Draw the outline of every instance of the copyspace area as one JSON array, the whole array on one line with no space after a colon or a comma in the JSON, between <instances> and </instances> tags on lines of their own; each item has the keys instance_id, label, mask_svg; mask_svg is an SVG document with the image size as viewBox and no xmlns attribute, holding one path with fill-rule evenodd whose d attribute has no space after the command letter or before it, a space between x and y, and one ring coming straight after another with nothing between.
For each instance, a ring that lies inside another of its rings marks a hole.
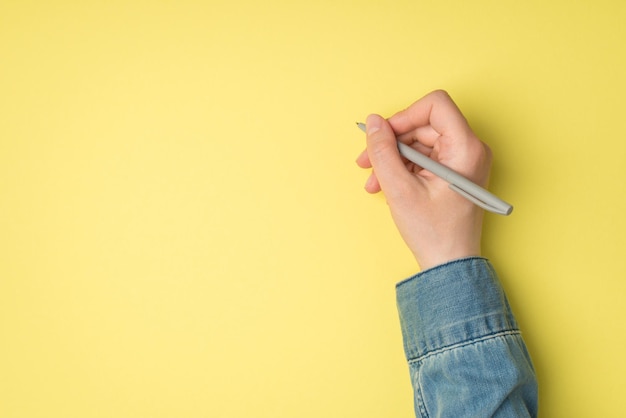
<instances>
[{"instance_id":1,"label":"copyspace area","mask_svg":"<svg viewBox=\"0 0 626 418\"><path fill-rule=\"evenodd\" d=\"M625 411L626 337L623 331L625 280L626 148L624 119L626 90L626 3L619 1L326 1L21 1L0 3L0 414L3 418L110 417L413 417L412 392L403 354L393 285L418 269L393 226L383 196L371 196L362 190L367 174L353 163L365 143L354 123L373 112L390 115L433 89L446 88L496 155L490 189L516 206L511 217L485 216L484 251L500 272L538 371L542 417L622 417Z\"/></svg>"}]
</instances>

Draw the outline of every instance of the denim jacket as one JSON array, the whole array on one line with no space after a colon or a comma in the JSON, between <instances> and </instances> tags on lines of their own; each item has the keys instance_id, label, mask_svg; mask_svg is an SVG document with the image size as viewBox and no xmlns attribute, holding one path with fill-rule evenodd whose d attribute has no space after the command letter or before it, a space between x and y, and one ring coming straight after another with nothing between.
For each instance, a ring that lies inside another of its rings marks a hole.
<instances>
[{"instance_id":1,"label":"denim jacket","mask_svg":"<svg viewBox=\"0 0 626 418\"><path fill-rule=\"evenodd\" d=\"M414 391L414 404L416 417L536 417L538 405L537 383L534 369L517 324L492 265L484 258L472 257L450 262L422 272L398 284L396 288L398 307L406 357L409 364L410 376Z\"/></svg>"}]
</instances>

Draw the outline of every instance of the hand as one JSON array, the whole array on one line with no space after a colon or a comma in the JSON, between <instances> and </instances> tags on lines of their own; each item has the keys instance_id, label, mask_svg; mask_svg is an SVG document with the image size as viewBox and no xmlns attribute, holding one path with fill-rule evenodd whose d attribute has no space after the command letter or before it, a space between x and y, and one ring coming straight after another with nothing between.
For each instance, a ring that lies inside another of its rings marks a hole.
<instances>
[{"instance_id":1,"label":"hand","mask_svg":"<svg viewBox=\"0 0 626 418\"><path fill-rule=\"evenodd\" d=\"M390 208L392 217L402 237L414 255L422 270L459 258L480 255L480 246L483 210L448 188L447 182L402 157L397 148L396 139L454 170L483 187L487 186L491 162L491 152L487 145L481 142L472 131L463 115L445 91L434 91L387 120L377 115L370 115L367 119L367 149L357 158L357 164L363 168L374 168L364 188L372 194L382 190Z\"/></svg>"}]
</instances>

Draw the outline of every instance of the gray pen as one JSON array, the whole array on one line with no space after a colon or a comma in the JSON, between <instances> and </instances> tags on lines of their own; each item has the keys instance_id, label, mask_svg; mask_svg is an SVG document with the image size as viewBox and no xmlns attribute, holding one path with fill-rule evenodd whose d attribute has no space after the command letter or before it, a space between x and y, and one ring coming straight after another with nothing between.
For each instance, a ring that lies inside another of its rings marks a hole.
<instances>
[{"instance_id":1,"label":"gray pen","mask_svg":"<svg viewBox=\"0 0 626 418\"><path fill-rule=\"evenodd\" d=\"M449 183L449 188L458 193L467 199L485 210L502 215L509 215L513 209L511 205L451 169L431 159L409 146L398 141L398 147L400 154L412 162L436 175ZM357 122L358 127L366 133L366 124Z\"/></svg>"}]
</instances>

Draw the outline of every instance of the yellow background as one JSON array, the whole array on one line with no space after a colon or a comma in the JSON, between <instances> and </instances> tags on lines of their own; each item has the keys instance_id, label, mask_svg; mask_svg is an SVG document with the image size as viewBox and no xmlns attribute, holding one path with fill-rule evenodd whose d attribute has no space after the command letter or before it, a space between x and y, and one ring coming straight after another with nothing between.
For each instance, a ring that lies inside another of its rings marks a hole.
<instances>
[{"instance_id":1,"label":"yellow background","mask_svg":"<svg viewBox=\"0 0 626 418\"><path fill-rule=\"evenodd\" d=\"M511 217L486 216L484 253L493 260L519 319L539 374L541 414L545 417L622 417L626 411L625 263L626 97L626 3L622 1L421 1L235 1L3 1L0 5L0 417L412 417L412 392L402 352L393 284L417 270L391 222L382 196L369 196L361 189L367 175L353 163L365 140L353 123L373 111L390 116L434 88L446 88L496 155L491 189L517 207Z\"/></svg>"}]
</instances>

